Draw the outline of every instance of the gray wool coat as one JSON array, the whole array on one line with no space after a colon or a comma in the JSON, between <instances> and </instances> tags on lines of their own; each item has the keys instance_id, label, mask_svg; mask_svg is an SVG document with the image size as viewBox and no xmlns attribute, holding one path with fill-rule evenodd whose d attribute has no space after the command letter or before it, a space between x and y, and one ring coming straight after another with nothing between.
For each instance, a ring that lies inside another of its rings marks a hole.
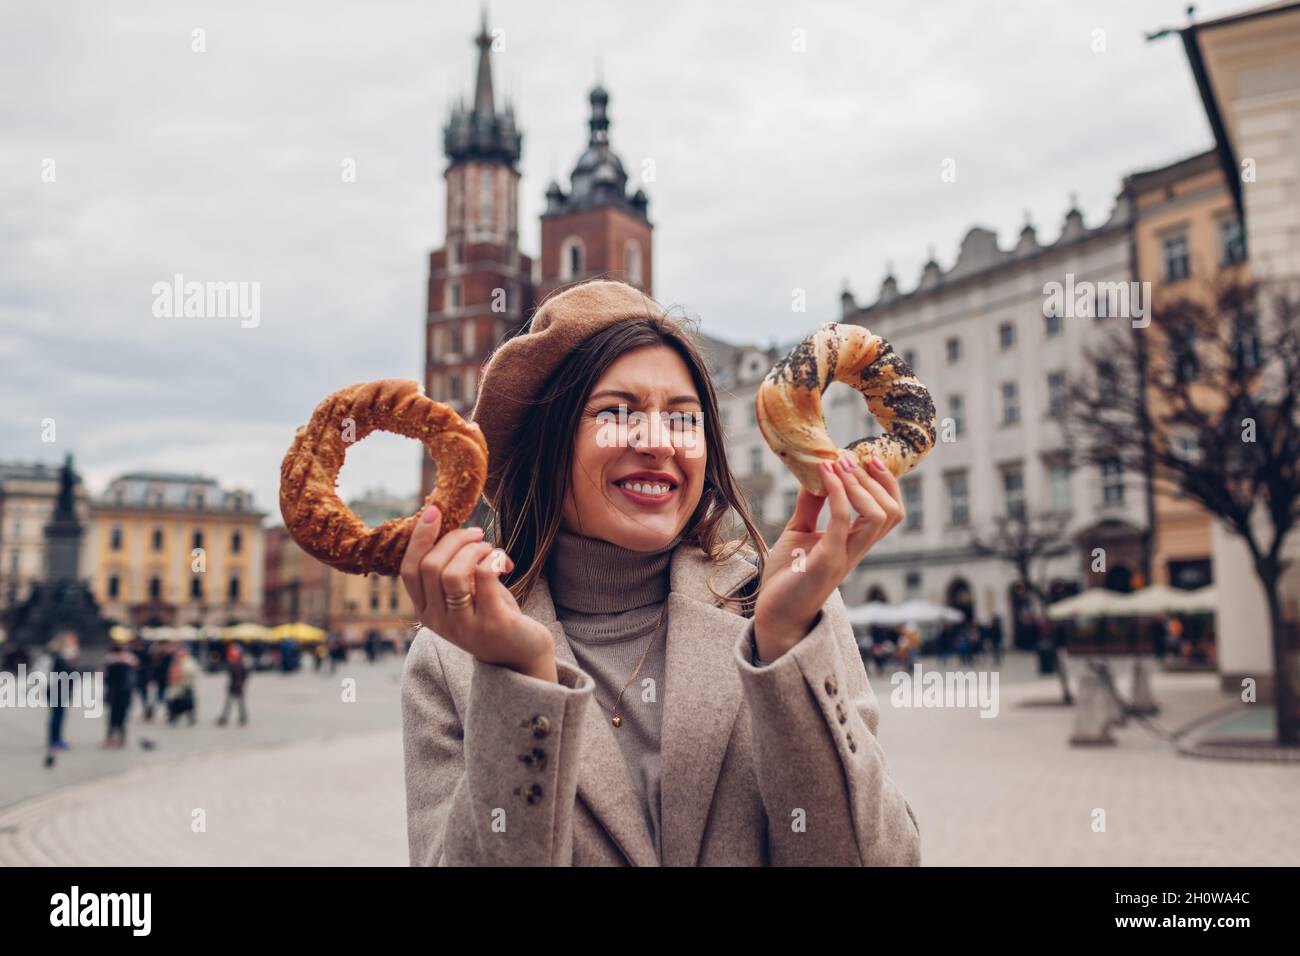
<instances>
[{"instance_id":1,"label":"gray wool coat","mask_svg":"<svg viewBox=\"0 0 1300 956\"><path fill-rule=\"evenodd\" d=\"M754 667L749 654L752 622L713 597L705 581L731 595L757 572L742 555L715 565L697 545L682 543L671 559L661 747L663 866L918 865L921 839L914 813L890 775L876 734L880 714L837 589L826 602L811 632L770 666ZM401 688L409 849L411 865L658 866L649 830L610 719L593 697L594 681L577 666L543 577L521 609L549 628L555 640L558 684L481 662L425 627L418 632L406 661Z\"/></svg>"}]
</instances>

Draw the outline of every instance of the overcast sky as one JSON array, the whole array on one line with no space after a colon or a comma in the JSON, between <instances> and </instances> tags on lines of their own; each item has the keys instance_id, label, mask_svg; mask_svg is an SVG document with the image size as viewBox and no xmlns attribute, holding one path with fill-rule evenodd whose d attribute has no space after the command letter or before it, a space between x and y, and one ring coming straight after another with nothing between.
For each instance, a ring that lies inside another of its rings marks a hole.
<instances>
[{"instance_id":1,"label":"overcast sky","mask_svg":"<svg viewBox=\"0 0 1300 956\"><path fill-rule=\"evenodd\" d=\"M0 459L59 461L70 450L95 494L118 473L146 469L205 474L252 490L277 523L278 464L296 428L328 391L380 377L421 378L427 251L441 244L445 221L441 130L451 101L472 94L478 2L110 3L6 5L0 22ZM1007 246L1029 212L1043 242L1055 239L1073 191L1090 226L1106 219L1122 176L1208 148L1213 141L1178 38L1145 43L1143 33L1185 23L1183 0L776 3L495 2L488 13L506 48L494 56L497 93L511 95L524 136L520 213L523 252L538 253L540 212L548 179L566 177L586 143L587 95L599 65L611 97L612 143L634 176L653 158L656 180L645 184L654 231L655 298L699 317L706 332L728 339L786 342L837 316L842 281L869 302L890 260L904 289L913 288L930 246L946 268L970 225L992 227ZM155 317L153 286L180 273L188 280L260 282L260 319ZM418 483L418 451L409 441L379 434L353 451L339 485L346 496L374 486L411 494ZM1244 7L1230 1L1197 3L1200 20ZM808 313L791 313L793 288L807 290ZM955 159L957 182L942 182L941 164ZM356 182L343 182L342 163L355 160ZM54 420L55 442L41 440L47 419Z\"/></svg>"}]
</instances>

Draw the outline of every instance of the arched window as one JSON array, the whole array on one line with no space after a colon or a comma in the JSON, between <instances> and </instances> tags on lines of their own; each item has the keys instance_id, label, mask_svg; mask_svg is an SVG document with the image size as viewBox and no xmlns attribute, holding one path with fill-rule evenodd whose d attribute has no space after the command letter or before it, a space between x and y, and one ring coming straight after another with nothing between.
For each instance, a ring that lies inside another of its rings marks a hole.
<instances>
[{"instance_id":1,"label":"arched window","mask_svg":"<svg viewBox=\"0 0 1300 956\"><path fill-rule=\"evenodd\" d=\"M564 240L560 253L560 277L565 280L574 279L582 275L585 270L585 249L580 238L572 236Z\"/></svg>"},{"instance_id":2,"label":"arched window","mask_svg":"<svg viewBox=\"0 0 1300 956\"><path fill-rule=\"evenodd\" d=\"M625 246L624 258L627 281L631 284L640 287L643 283L641 248L635 240L628 240Z\"/></svg>"}]
</instances>

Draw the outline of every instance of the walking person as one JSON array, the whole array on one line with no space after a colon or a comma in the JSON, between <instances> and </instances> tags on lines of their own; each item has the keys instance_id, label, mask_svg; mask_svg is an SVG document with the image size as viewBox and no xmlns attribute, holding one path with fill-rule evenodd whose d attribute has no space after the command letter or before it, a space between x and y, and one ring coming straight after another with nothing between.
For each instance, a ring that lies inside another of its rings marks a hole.
<instances>
[{"instance_id":1,"label":"walking person","mask_svg":"<svg viewBox=\"0 0 1300 956\"><path fill-rule=\"evenodd\" d=\"M196 686L200 668L192 655L183 645L178 645L172 655L168 673L166 693L168 709L168 723L174 725L181 716L185 716L192 727L196 721Z\"/></svg>"},{"instance_id":2,"label":"walking person","mask_svg":"<svg viewBox=\"0 0 1300 956\"><path fill-rule=\"evenodd\" d=\"M417 865L875 866L919 864L920 840L915 815L888 771L877 730L881 710L859 655L839 584L904 517L899 481L881 463L843 459L820 467L825 497L800 489L784 531L769 550L727 460L710 369L689 329L630 284L596 279L547 298L525 331L502 344L486 364L473 416L489 447L486 498L494 510L493 542L478 528L440 529L442 515L433 505L422 511L399 573L422 625L405 663L401 691L410 860ZM632 413L665 427L606 427ZM790 826L795 807L808 817L807 829ZM726 540L730 520L742 527L743 539ZM829 524L819 531L819 515L829 506Z\"/></svg>"},{"instance_id":3,"label":"walking person","mask_svg":"<svg viewBox=\"0 0 1300 956\"><path fill-rule=\"evenodd\" d=\"M56 635L47 648L51 656L48 673L47 694L47 705L50 711L47 735L47 744L44 765L51 768L55 762L55 752L70 749L63 738L63 728L68 704L67 693L74 663L79 653L79 640L74 632L65 631Z\"/></svg>"},{"instance_id":4,"label":"walking person","mask_svg":"<svg viewBox=\"0 0 1300 956\"><path fill-rule=\"evenodd\" d=\"M226 654L226 667L228 674L227 692L221 714L217 721L218 726L223 726L227 723L232 703L238 704L240 726L247 724L247 713L245 701L245 686L248 674L248 669L244 654L240 645L232 643L228 648Z\"/></svg>"},{"instance_id":5,"label":"walking person","mask_svg":"<svg viewBox=\"0 0 1300 956\"><path fill-rule=\"evenodd\" d=\"M108 732L103 746L108 749L120 749L125 745L126 723L136 686L136 675L141 666L137 656L125 647L115 646L108 652L105 662L105 687L109 716Z\"/></svg>"}]
</instances>

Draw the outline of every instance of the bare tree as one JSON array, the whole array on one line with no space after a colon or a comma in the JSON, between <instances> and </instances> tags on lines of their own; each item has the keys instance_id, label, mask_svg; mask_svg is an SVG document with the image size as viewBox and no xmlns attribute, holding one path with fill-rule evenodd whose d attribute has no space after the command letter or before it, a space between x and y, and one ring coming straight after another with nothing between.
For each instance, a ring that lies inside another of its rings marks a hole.
<instances>
[{"instance_id":1,"label":"bare tree","mask_svg":"<svg viewBox=\"0 0 1300 956\"><path fill-rule=\"evenodd\" d=\"M995 517L991 532L976 533L972 539L972 546L978 553L995 558L1009 565L1016 575L1016 581L1037 604L1037 615L1044 620L1049 602L1047 583L1047 565L1050 558L1069 549L1063 543L1069 520L1069 514L1053 511L1030 516L1022 512ZM1073 703L1065 667L1055 640L1051 644L1055 671L1061 684L1063 704L1069 705ZM1040 634L1040 639L1049 635Z\"/></svg>"},{"instance_id":2,"label":"bare tree","mask_svg":"<svg viewBox=\"0 0 1300 956\"><path fill-rule=\"evenodd\" d=\"M1284 558L1286 540L1300 519L1300 302L1278 286L1266 291L1256 284L1224 272L1203 288L1201 296L1156 304L1145 327L1119 318L1088 352L1084 373L1068 384L1066 430L1071 452L1097 465L1109 461L1149 475L1154 485L1199 504L1245 542L1267 601L1275 678L1278 745L1300 747L1300 686L1282 606L1280 583L1289 563Z\"/></svg>"}]
</instances>

